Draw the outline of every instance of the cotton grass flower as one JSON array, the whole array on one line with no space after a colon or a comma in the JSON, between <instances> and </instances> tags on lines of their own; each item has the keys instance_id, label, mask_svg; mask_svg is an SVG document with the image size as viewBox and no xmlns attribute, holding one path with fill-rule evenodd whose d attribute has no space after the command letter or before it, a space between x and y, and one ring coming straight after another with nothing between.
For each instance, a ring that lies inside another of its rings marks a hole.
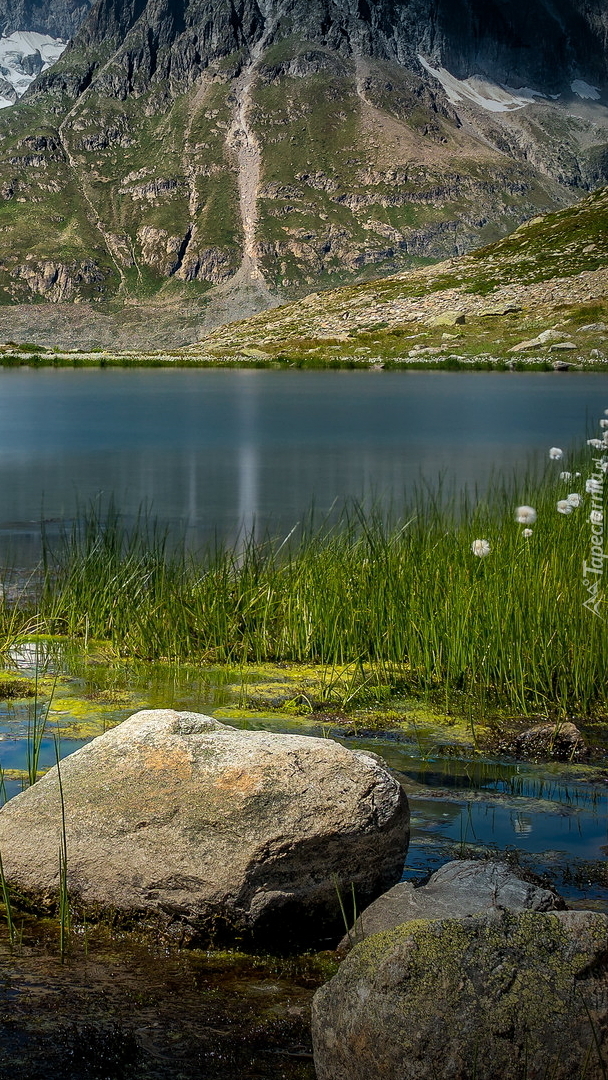
<instances>
[{"instance_id":1,"label":"cotton grass flower","mask_svg":"<svg viewBox=\"0 0 608 1080\"><path fill-rule=\"evenodd\" d=\"M596 438L591 439L587 440L587 445L597 449L603 448L604 444L603 440Z\"/></svg>"},{"instance_id":2,"label":"cotton grass flower","mask_svg":"<svg viewBox=\"0 0 608 1080\"><path fill-rule=\"evenodd\" d=\"M481 558L485 557L490 554L491 548L489 542L484 539L477 539L472 543L471 548L474 555Z\"/></svg>"},{"instance_id":3,"label":"cotton grass flower","mask_svg":"<svg viewBox=\"0 0 608 1080\"><path fill-rule=\"evenodd\" d=\"M550 459L555 460L560 460L563 456L563 449L556 447L552 447L549 451L549 455Z\"/></svg>"},{"instance_id":4,"label":"cotton grass flower","mask_svg":"<svg viewBox=\"0 0 608 1080\"><path fill-rule=\"evenodd\" d=\"M517 507L515 514L515 519L519 524L530 525L535 524L537 517L537 512L533 507L525 505Z\"/></svg>"},{"instance_id":5,"label":"cotton grass flower","mask_svg":"<svg viewBox=\"0 0 608 1080\"><path fill-rule=\"evenodd\" d=\"M574 508L579 508L582 502L582 498L580 494L576 493L572 493L567 496L567 502Z\"/></svg>"},{"instance_id":6,"label":"cotton grass flower","mask_svg":"<svg viewBox=\"0 0 608 1080\"><path fill-rule=\"evenodd\" d=\"M571 514L574 508L571 503L566 499L557 501L557 511L562 514L566 515Z\"/></svg>"},{"instance_id":7,"label":"cotton grass flower","mask_svg":"<svg viewBox=\"0 0 608 1080\"><path fill-rule=\"evenodd\" d=\"M567 471L562 471L560 474L560 479L563 480L569 480L573 477L572 476L571 472Z\"/></svg>"},{"instance_id":8,"label":"cotton grass flower","mask_svg":"<svg viewBox=\"0 0 608 1080\"><path fill-rule=\"evenodd\" d=\"M532 536L533 534L533 530L529 528L525 528L522 532L523 537L528 538Z\"/></svg>"},{"instance_id":9,"label":"cotton grass flower","mask_svg":"<svg viewBox=\"0 0 608 1080\"><path fill-rule=\"evenodd\" d=\"M604 429L608 429L608 419L600 419L599 424L600 428Z\"/></svg>"}]
</instances>

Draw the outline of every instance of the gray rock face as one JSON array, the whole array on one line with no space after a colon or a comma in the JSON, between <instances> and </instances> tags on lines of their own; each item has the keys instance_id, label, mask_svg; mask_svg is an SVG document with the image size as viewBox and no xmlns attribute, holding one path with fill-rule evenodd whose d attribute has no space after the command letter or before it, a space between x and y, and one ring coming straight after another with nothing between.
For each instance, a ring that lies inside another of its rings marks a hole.
<instances>
[{"instance_id":1,"label":"gray rock face","mask_svg":"<svg viewBox=\"0 0 608 1080\"><path fill-rule=\"evenodd\" d=\"M91 7L91 0L0 0L0 31L7 36L15 31L28 30L67 40L78 30Z\"/></svg>"},{"instance_id":2,"label":"gray rock face","mask_svg":"<svg viewBox=\"0 0 608 1080\"><path fill-rule=\"evenodd\" d=\"M518 912L526 910L549 911L565 907L564 902L551 891L523 881L505 863L470 860L458 860L446 864L433 874L426 885L416 889L410 882L400 882L369 906L360 916L350 934L350 941L355 942L412 920L426 919L463 918L485 912L507 911ZM345 937L341 944L345 947L349 942Z\"/></svg>"},{"instance_id":3,"label":"gray rock face","mask_svg":"<svg viewBox=\"0 0 608 1080\"><path fill-rule=\"evenodd\" d=\"M143 710L60 763L67 832L68 878L71 899L93 915L114 912L120 917L142 918L195 941L249 941L276 950L335 941L342 930L337 890L370 900L399 877L408 846L408 804L399 784L373 755L351 751L330 740L237 730L198 714ZM8 882L40 905L57 903L61 810L57 768L0 810L0 849Z\"/></svg>"},{"instance_id":4,"label":"gray rock face","mask_svg":"<svg viewBox=\"0 0 608 1080\"><path fill-rule=\"evenodd\" d=\"M130 80L168 78L189 85L212 59L244 47L252 50L272 22L275 41L294 34L342 56L361 54L411 67L418 53L441 64L459 79L480 75L517 88L527 85L545 93L561 93L572 79L607 81L608 65L604 44L608 18L604 4L586 0L513 0L507 5L500 0L378 0L372 4L364 0L313 0L305 5L298 0L279 0L267 5L245 0L237 7L224 0L100 0L82 27L74 43L75 49L97 44L123 44L125 59L122 90L128 93Z\"/></svg>"},{"instance_id":5,"label":"gray rock face","mask_svg":"<svg viewBox=\"0 0 608 1080\"><path fill-rule=\"evenodd\" d=\"M598 913L573 911L546 913L527 911L516 914L503 912L460 920L413 921L367 939L350 953L333 979L316 993L313 1003L313 1037L317 1080L470 1080L521 1080L522 1075L534 1080L549 1076L558 1080L604 1080L608 1048L608 917Z\"/></svg>"}]
</instances>

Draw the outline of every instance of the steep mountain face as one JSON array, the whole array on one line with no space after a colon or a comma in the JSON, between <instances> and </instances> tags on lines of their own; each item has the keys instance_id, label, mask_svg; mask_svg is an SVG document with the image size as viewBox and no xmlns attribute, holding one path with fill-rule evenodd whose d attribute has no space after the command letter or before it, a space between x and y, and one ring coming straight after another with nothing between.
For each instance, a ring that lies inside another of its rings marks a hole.
<instances>
[{"instance_id":1,"label":"steep mountain face","mask_svg":"<svg viewBox=\"0 0 608 1080\"><path fill-rule=\"evenodd\" d=\"M608 10L601 0L238 0L100 0L56 65L40 75L23 100L0 116L0 226L6 239L0 257L0 298L9 303L43 297L54 300L202 296L210 321L221 321L320 285L371 276L458 253L508 233L528 216L573 202L579 192L608 179Z\"/></svg>"},{"instance_id":2,"label":"steep mountain face","mask_svg":"<svg viewBox=\"0 0 608 1080\"><path fill-rule=\"evenodd\" d=\"M58 59L65 47L65 41L50 36L29 31L15 31L8 36L0 37L0 108L9 107L16 102L29 87L39 73L51 66Z\"/></svg>"},{"instance_id":3,"label":"steep mountain face","mask_svg":"<svg viewBox=\"0 0 608 1080\"><path fill-rule=\"evenodd\" d=\"M90 9L90 0L30 0L0 0L0 109L12 106L23 94L39 74L49 68L61 56L67 41L78 29Z\"/></svg>"},{"instance_id":4,"label":"steep mountain face","mask_svg":"<svg viewBox=\"0 0 608 1080\"><path fill-rule=\"evenodd\" d=\"M46 35L66 41L76 33L90 9L92 0L0 0L0 33L7 37L17 32L28 32Z\"/></svg>"}]
</instances>

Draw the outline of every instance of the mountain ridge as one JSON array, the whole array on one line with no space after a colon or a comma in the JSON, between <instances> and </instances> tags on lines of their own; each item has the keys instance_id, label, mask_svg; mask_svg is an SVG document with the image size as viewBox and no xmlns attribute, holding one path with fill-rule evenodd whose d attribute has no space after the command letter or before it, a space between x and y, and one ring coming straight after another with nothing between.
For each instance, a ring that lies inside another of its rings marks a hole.
<instances>
[{"instance_id":1,"label":"mountain ridge","mask_svg":"<svg viewBox=\"0 0 608 1080\"><path fill-rule=\"evenodd\" d=\"M528 217L573 202L578 194L608 179L607 12L598 0L563 0L481 4L481 0L413 0L409 3L280 0L262 5L249 0L100 0L57 62L0 121L0 225L6 241L0 262L0 302L12 304L43 298L52 301L197 302L207 327L320 287L372 277L454 255L508 233ZM543 18L544 33L529 39L534 19Z\"/></svg>"}]
</instances>

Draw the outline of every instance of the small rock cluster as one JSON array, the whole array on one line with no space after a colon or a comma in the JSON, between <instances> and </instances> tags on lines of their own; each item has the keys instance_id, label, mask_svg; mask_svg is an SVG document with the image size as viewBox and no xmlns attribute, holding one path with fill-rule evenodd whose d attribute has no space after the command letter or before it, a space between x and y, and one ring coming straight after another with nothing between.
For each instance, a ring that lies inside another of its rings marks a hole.
<instances>
[{"instance_id":1,"label":"small rock cluster","mask_svg":"<svg viewBox=\"0 0 608 1080\"><path fill-rule=\"evenodd\" d=\"M594 912L564 910L564 902L550 891L521 880L505 864L464 861L446 864L421 889L401 882L364 911L351 934L360 938L334 977L316 993L313 1004L313 1036L317 1080L515 1080L551 1077L560 1080L604 1080L608 1058L608 916Z\"/></svg>"}]
</instances>

